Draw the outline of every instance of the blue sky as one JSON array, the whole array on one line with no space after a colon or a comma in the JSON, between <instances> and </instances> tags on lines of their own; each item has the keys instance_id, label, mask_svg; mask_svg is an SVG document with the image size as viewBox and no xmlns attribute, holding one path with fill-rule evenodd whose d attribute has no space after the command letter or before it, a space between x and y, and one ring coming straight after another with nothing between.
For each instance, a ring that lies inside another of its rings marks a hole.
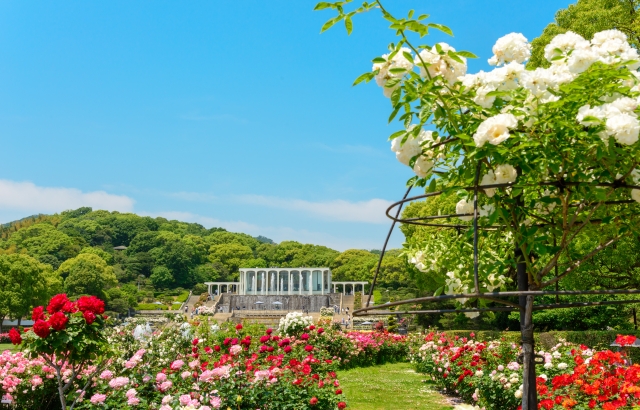
<instances>
[{"instance_id":1,"label":"blue sky","mask_svg":"<svg viewBox=\"0 0 640 410\"><path fill-rule=\"evenodd\" d=\"M52 213L83 205L189 221L272 238L321 244L341 250L351 248L380 249L390 222L383 215L388 203L401 198L411 171L396 161L386 139L398 126L388 125L389 103L375 84L350 87L355 78L371 68L371 59L385 52L388 43L396 40L377 11L355 18L355 32L349 37L341 26L319 35L323 22L332 16L330 11L313 12L314 1L124 1L100 2L0 1L0 135L3 159L0 163L0 223L39 213ZM470 72L487 69L493 43L500 36L517 30L532 41L552 19L556 10L572 3L568 0L450 0L446 1L386 0L386 7L399 15L412 8L453 29L455 38L433 32L424 42L444 41L481 56L470 64ZM395 232L391 245L400 247L403 235Z\"/></svg>"}]
</instances>

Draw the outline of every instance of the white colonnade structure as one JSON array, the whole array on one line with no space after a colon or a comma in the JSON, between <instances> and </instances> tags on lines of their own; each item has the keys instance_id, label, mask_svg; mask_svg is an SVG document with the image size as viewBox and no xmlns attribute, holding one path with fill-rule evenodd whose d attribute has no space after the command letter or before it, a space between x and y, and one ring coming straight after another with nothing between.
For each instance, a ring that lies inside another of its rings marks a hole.
<instances>
[{"instance_id":1,"label":"white colonnade structure","mask_svg":"<svg viewBox=\"0 0 640 410\"><path fill-rule=\"evenodd\" d=\"M350 294L355 294L359 288L356 287L360 286L360 289L364 295L365 290L364 286L369 283L365 281L360 282L358 281L340 281L332 283L333 287L333 293L342 293L343 295ZM342 286L342 291L338 292L339 286ZM349 288L351 288L350 290L349 292Z\"/></svg>"},{"instance_id":2,"label":"white colonnade structure","mask_svg":"<svg viewBox=\"0 0 640 410\"><path fill-rule=\"evenodd\" d=\"M331 293L332 277L331 269L325 267L317 268L240 268L239 295L323 295Z\"/></svg>"},{"instance_id":3,"label":"white colonnade structure","mask_svg":"<svg viewBox=\"0 0 640 410\"><path fill-rule=\"evenodd\" d=\"M208 288L208 294L213 295L212 289L215 285L216 289L216 295L223 293L237 293L239 282L206 282L204 283Z\"/></svg>"},{"instance_id":4,"label":"white colonnade structure","mask_svg":"<svg viewBox=\"0 0 640 410\"><path fill-rule=\"evenodd\" d=\"M239 295L301 296L326 295L333 293L354 294L360 289L363 293L368 282L364 281L346 281L332 282L332 271L328 267L298 268L239 268L239 282L204 282L208 287L208 292L211 296L214 286L217 294L228 293Z\"/></svg>"}]
</instances>

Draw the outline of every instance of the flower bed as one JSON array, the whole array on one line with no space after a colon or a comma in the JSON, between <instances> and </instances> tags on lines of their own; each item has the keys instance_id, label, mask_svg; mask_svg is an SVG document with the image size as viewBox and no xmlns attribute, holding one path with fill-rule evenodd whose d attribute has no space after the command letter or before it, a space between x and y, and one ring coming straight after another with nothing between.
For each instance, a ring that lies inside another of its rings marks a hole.
<instances>
[{"instance_id":1,"label":"flower bed","mask_svg":"<svg viewBox=\"0 0 640 410\"><path fill-rule=\"evenodd\" d=\"M522 370L516 359L521 350L514 343L501 340L488 342L476 340L462 337L449 337L443 333L430 333L421 343L412 349L411 358L417 370L430 376L437 386L450 393L458 395L468 402L489 410L503 410L518 409L522 396ZM617 409L630 409L640 404L640 365L630 365L625 353L615 353L608 350L596 351L585 346L561 342L547 351L536 352L545 362L537 366L537 385L540 409L583 409L590 408L610 410ZM623 345L633 343L635 336L624 336L618 340Z\"/></svg>"},{"instance_id":2,"label":"flower bed","mask_svg":"<svg viewBox=\"0 0 640 410\"><path fill-rule=\"evenodd\" d=\"M310 325L300 329L288 326L289 334L278 334L260 325L215 324L204 317L190 324L172 322L154 331L149 337L136 340L132 335L137 322L109 329L105 333L110 350L102 367L91 366L81 373L69 391L67 401L73 402L87 382L86 391L74 407L78 409L119 408L172 409L176 408L211 409L284 409L288 408L333 409L346 408L347 404L335 374L338 369L407 359L408 345L406 337L382 333L344 332ZM29 359L21 353L13 354L7 351L0 356L0 393L11 396L21 409L45 409L50 401L58 405L55 375L39 358ZM296 324L307 319L292 316L291 321ZM66 368L61 371L68 382L70 374Z\"/></svg>"}]
</instances>

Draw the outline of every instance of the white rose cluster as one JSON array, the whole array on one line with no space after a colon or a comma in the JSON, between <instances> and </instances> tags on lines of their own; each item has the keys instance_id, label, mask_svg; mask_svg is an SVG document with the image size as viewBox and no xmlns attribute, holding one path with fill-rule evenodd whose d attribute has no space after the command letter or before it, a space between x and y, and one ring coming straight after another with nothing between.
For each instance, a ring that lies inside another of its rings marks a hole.
<instances>
[{"instance_id":1,"label":"white rose cluster","mask_svg":"<svg viewBox=\"0 0 640 410\"><path fill-rule=\"evenodd\" d=\"M457 61L449 56L449 52L455 52L456 49L446 43L441 42L430 49L423 49L415 59L413 63L420 68L420 75L424 78L428 77L435 78L440 76L446 80L449 85L453 85L457 81L459 77L465 75L467 70L466 58L460 56L459 58L462 62Z\"/></svg>"},{"instance_id":2,"label":"white rose cluster","mask_svg":"<svg viewBox=\"0 0 640 410\"><path fill-rule=\"evenodd\" d=\"M518 63L522 63L530 58L531 54L531 46L525 36L520 33L511 33L498 39L492 49L494 55L488 61L490 65L497 66L514 61Z\"/></svg>"},{"instance_id":3,"label":"white rose cluster","mask_svg":"<svg viewBox=\"0 0 640 410\"><path fill-rule=\"evenodd\" d=\"M607 142L611 136L619 143L623 145L631 145L638 141L638 137L640 133L640 122L636 113L639 103L638 99L634 99L629 97L620 97L613 101L599 106L595 106L585 105L579 109L576 119L579 123L587 127L600 126L604 125L604 129L599 134L603 141Z\"/></svg>"},{"instance_id":4,"label":"white rose cluster","mask_svg":"<svg viewBox=\"0 0 640 410\"><path fill-rule=\"evenodd\" d=\"M393 92L400 86L400 82L387 88L387 83L391 80L400 80L406 72L413 69L413 62L406 57L405 53L411 54L411 49L402 47L394 56L389 56L393 53L383 55L384 62L378 62L373 64L372 71L379 71L375 76L376 83L383 88L383 92L386 97L389 98Z\"/></svg>"},{"instance_id":5,"label":"white rose cluster","mask_svg":"<svg viewBox=\"0 0 640 410\"><path fill-rule=\"evenodd\" d=\"M498 145L510 137L510 130L516 128L518 124L516 117L512 114L504 113L489 118L481 123L473 137L476 147L482 147L488 142L493 145Z\"/></svg>"},{"instance_id":6,"label":"white rose cluster","mask_svg":"<svg viewBox=\"0 0 640 410\"><path fill-rule=\"evenodd\" d=\"M516 169L512 165L507 164L496 165L495 170L489 170L488 173L483 176L480 182L480 186L489 185L502 184L507 183L511 183L515 182L517 177L517 173ZM495 194L497 188L485 188L484 190L485 194L489 197L493 197Z\"/></svg>"},{"instance_id":7,"label":"white rose cluster","mask_svg":"<svg viewBox=\"0 0 640 410\"><path fill-rule=\"evenodd\" d=\"M279 333L286 335L293 335L303 330L309 326L313 324L313 318L310 316L305 316L300 312L290 312L284 317L280 319L279 326Z\"/></svg>"},{"instance_id":8,"label":"white rose cluster","mask_svg":"<svg viewBox=\"0 0 640 410\"><path fill-rule=\"evenodd\" d=\"M429 148L440 140L434 137L432 131L421 130L418 136L414 137L410 132L403 144L402 140L405 137L401 136L393 139L391 143L391 150L396 153L396 158L402 163L409 166L412 159L417 157L414 163L413 170L419 177L424 178L429 174L434 165L436 159L442 157L442 153L443 145L434 150ZM407 131L410 131L414 128L411 128Z\"/></svg>"},{"instance_id":9,"label":"white rose cluster","mask_svg":"<svg viewBox=\"0 0 640 410\"><path fill-rule=\"evenodd\" d=\"M640 58L637 51L629 45L625 34L617 30L607 30L595 34L593 40L589 41L575 33L569 32L556 36L545 49L545 57L552 65L548 68L538 68L532 71L526 70L523 64L531 55L531 47L524 36L515 32L498 39L493 48L494 55L489 61L491 65L501 66L489 72L480 71L476 74L468 74L459 78L463 86L475 92L474 102L484 108L491 108L497 96L489 94L495 91L508 91L523 87L529 94L528 100L530 111L535 112L536 104L556 101L560 98L553 93L561 85L570 82L596 62L607 64L626 62L627 67L632 71L640 67ZM501 97L508 100L509 96Z\"/></svg>"}]
</instances>

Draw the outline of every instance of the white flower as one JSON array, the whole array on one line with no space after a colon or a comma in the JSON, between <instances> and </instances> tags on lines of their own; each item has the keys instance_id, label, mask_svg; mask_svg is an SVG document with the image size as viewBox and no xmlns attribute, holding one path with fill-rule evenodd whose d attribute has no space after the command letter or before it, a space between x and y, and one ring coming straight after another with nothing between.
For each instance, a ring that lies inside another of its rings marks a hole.
<instances>
[{"instance_id":1,"label":"white flower","mask_svg":"<svg viewBox=\"0 0 640 410\"><path fill-rule=\"evenodd\" d=\"M403 47L390 59L389 58L390 54L385 54L381 57L386 61L373 64L372 71L380 70L375 76L376 83L381 87L383 87L383 92L386 97L390 97L394 90L400 87L400 82L391 87L386 87L388 81L394 79L399 79L403 77L406 72L410 71L413 67L413 63L405 57L404 52L411 54L411 50L409 48ZM395 73L390 71L392 69L398 69L398 68L406 70L403 72L399 72Z\"/></svg>"},{"instance_id":2,"label":"white flower","mask_svg":"<svg viewBox=\"0 0 640 410\"><path fill-rule=\"evenodd\" d=\"M495 212L495 207L491 204L487 204L482 206L478 209L479 217L488 217Z\"/></svg>"},{"instance_id":3,"label":"white flower","mask_svg":"<svg viewBox=\"0 0 640 410\"><path fill-rule=\"evenodd\" d=\"M521 399L523 394L521 390L516 390L514 394L517 399Z\"/></svg>"},{"instance_id":4,"label":"white flower","mask_svg":"<svg viewBox=\"0 0 640 410\"><path fill-rule=\"evenodd\" d=\"M503 67L497 68L488 74L487 79L497 86L499 90L513 90L518 88L519 86L518 80L525 71L525 67L523 64L516 62L511 62Z\"/></svg>"},{"instance_id":5,"label":"white flower","mask_svg":"<svg viewBox=\"0 0 640 410\"><path fill-rule=\"evenodd\" d=\"M456 213L459 214L473 214L469 216L459 216L459 219L465 221L469 221L473 219L474 208L473 203L474 202L468 202L464 199L461 199L456 205Z\"/></svg>"},{"instance_id":6,"label":"white flower","mask_svg":"<svg viewBox=\"0 0 640 410\"><path fill-rule=\"evenodd\" d=\"M608 118L606 122L606 131L609 136L613 136L618 143L625 145L631 145L637 142L640 131L640 123L636 117L632 115L624 113L621 113Z\"/></svg>"},{"instance_id":7,"label":"white flower","mask_svg":"<svg viewBox=\"0 0 640 410\"><path fill-rule=\"evenodd\" d=\"M516 169L512 166L508 164L501 164L496 167L495 172L496 181L499 183L510 183L515 182L517 177L517 173Z\"/></svg>"},{"instance_id":8,"label":"white flower","mask_svg":"<svg viewBox=\"0 0 640 410\"><path fill-rule=\"evenodd\" d=\"M493 185L496 184L511 183L515 182L517 177L517 173L516 169L512 166L508 164L502 164L497 166L495 170L489 170L487 174L483 176L479 186ZM497 188L486 188L484 190L486 195L490 197L494 196Z\"/></svg>"},{"instance_id":9,"label":"white flower","mask_svg":"<svg viewBox=\"0 0 640 410\"><path fill-rule=\"evenodd\" d=\"M441 42L430 49L425 49L421 51L414 61L415 65L419 66L420 70L420 75L424 78L428 74L430 78L434 78L441 75L449 84L454 84L461 76L465 75L467 68L465 57L458 57L464 62L462 63L454 60L448 56L448 51L455 52L455 49L449 45ZM442 54L438 53L438 48L442 49Z\"/></svg>"},{"instance_id":10,"label":"white flower","mask_svg":"<svg viewBox=\"0 0 640 410\"><path fill-rule=\"evenodd\" d=\"M589 48L584 49L575 49L567 59L566 63L569 70L573 73L577 74L581 73L585 71L594 63L598 61L599 57L598 53L593 50Z\"/></svg>"},{"instance_id":11,"label":"white flower","mask_svg":"<svg viewBox=\"0 0 640 410\"><path fill-rule=\"evenodd\" d=\"M416 174L422 178L426 177L434 166L434 160L442 155L435 152L440 151L443 147L435 151L428 148L438 141L433 136L433 132L429 131L421 130L417 137L414 137L413 134L409 134L403 144L402 141L405 136L400 136L392 140L391 145L391 150L396 153L396 158L402 163L409 166L411 161L414 157L419 157L415 160L413 169ZM407 130L411 131L415 125ZM423 148L427 149L423 152Z\"/></svg>"},{"instance_id":12,"label":"white flower","mask_svg":"<svg viewBox=\"0 0 640 410\"><path fill-rule=\"evenodd\" d=\"M498 39L492 49L494 56L488 60L490 65L500 65L514 61L520 64L530 58L531 54L531 46L526 38L520 33L511 33Z\"/></svg>"},{"instance_id":13,"label":"white flower","mask_svg":"<svg viewBox=\"0 0 640 410\"><path fill-rule=\"evenodd\" d=\"M557 365L557 367L558 369L563 370L567 368L569 366L566 363L562 362Z\"/></svg>"},{"instance_id":14,"label":"white flower","mask_svg":"<svg viewBox=\"0 0 640 410\"><path fill-rule=\"evenodd\" d=\"M560 56L564 56L570 51L577 49L587 49L590 47L590 43L581 36L573 32L569 31L553 38L551 42L545 47L545 58L551 62L555 62L554 58Z\"/></svg>"},{"instance_id":15,"label":"white flower","mask_svg":"<svg viewBox=\"0 0 640 410\"><path fill-rule=\"evenodd\" d=\"M592 107L588 104L579 108L576 118L579 123L583 125L588 126L598 125L600 121L588 120L584 119L587 117L594 117L602 121L605 119L605 111L599 106Z\"/></svg>"},{"instance_id":16,"label":"white flower","mask_svg":"<svg viewBox=\"0 0 640 410\"><path fill-rule=\"evenodd\" d=\"M497 145L503 142L510 136L509 130L515 128L517 125L517 118L512 114L499 114L489 118L481 123L473 137L477 147L482 147L487 142L493 145Z\"/></svg>"}]
</instances>

